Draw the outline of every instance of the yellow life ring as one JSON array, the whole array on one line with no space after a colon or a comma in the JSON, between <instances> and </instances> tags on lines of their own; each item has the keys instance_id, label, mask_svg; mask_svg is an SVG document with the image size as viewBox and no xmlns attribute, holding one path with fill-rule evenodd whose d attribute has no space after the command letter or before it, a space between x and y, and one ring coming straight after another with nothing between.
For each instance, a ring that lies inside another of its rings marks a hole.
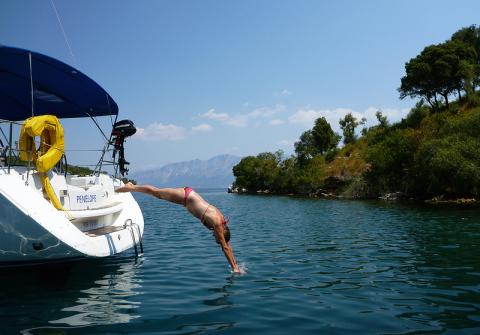
<instances>
[{"instance_id":1,"label":"yellow life ring","mask_svg":"<svg viewBox=\"0 0 480 335\"><path fill-rule=\"evenodd\" d=\"M50 115L44 115L30 118L26 120L21 129L19 142L20 152L20 159L24 161L33 161L41 178L43 189L56 209L63 210L62 206L51 185L47 175L48 171L55 166L61 158L64 152L64 135L63 128L56 116ZM35 145L35 136L40 136L41 143L38 151Z\"/></svg>"}]
</instances>

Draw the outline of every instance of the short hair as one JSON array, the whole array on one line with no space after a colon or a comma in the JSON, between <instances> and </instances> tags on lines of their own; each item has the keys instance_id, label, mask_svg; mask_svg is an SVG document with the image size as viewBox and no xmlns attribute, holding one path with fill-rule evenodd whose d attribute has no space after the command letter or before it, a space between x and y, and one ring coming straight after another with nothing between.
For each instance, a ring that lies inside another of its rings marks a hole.
<instances>
[{"instance_id":1,"label":"short hair","mask_svg":"<svg viewBox=\"0 0 480 335\"><path fill-rule=\"evenodd\" d=\"M223 235L226 242L228 243L231 237L230 230L228 226L227 225L223 225ZM214 232L213 234L217 243L220 244Z\"/></svg>"},{"instance_id":2,"label":"short hair","mask_svg":"<svg viewBox=\"0 0 480 335\"><path fill-rule=\"evenodd\" d=\"M224 227L224 237L226 242L228 243L231 237L230 230L228 226L226 225L222 226Z\"/></svg>"}]
</instances>

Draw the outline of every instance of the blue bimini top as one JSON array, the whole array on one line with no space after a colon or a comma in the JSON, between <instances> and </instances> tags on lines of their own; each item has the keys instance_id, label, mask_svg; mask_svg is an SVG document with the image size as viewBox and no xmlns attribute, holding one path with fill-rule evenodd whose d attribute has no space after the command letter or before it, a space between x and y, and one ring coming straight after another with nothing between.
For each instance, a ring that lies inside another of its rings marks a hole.
<instances>
[{"instance_id":1,"label":"blue bimini top","mask_svg":"<svg viewBox=\"0 0 480 335\"><path fill-rule=\"evenodd\" d=\"M20 121L33 116L50 114L62 118L73 118L95 116L118 115L118 106L108 93L94 81L79 71L64 63L47 56L34 52L0 45L0 119L12 121ZM33 87L33 115L32 112L32 85Z\"/></svg>"}]
</instances>

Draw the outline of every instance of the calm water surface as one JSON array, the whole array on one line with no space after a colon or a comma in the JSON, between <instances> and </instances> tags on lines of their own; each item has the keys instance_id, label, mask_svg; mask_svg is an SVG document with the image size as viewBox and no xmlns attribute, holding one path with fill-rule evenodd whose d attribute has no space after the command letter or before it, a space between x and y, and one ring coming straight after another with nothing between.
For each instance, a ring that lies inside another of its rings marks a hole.
<instances>
[{"instance_id":1,"label":"calm water surface","mask_svg":"<svg viewBox=\"0 0 480 335\"><path fill-rule=\"evenodd\" d=\"M294 198L228 195L222 191L206 191L203 195L231 219L232 242L237 260L248 268L244 276L229 274L226 260L209 232L181 207L141 195L136 196L144 212L146 226L144 242L145 254L136 260L131 251L119 256L101 260L90 260L36 269L0 271L0 308L1 334L315 334L480 334L480 209L443 209L376 202L315 200Z\"/></svg>"}]
</instances>

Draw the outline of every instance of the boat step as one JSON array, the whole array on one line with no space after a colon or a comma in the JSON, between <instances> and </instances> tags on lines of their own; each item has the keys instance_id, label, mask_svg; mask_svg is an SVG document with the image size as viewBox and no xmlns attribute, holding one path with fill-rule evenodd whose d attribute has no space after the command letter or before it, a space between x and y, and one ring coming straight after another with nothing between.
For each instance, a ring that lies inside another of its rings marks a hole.
<instances>
[{"instance_id":1,"label":"boat step","mask_svg":"<svg viewBox=\"0 0 480 335\"><path fill-rule=\"evenodd\" d=\"M121 226L105 226L107 227L103 227L87 231L83 232L87 235L93 237L104 235L118 231L125 229L125 227Z\"/></svg>"}]
</instances>

